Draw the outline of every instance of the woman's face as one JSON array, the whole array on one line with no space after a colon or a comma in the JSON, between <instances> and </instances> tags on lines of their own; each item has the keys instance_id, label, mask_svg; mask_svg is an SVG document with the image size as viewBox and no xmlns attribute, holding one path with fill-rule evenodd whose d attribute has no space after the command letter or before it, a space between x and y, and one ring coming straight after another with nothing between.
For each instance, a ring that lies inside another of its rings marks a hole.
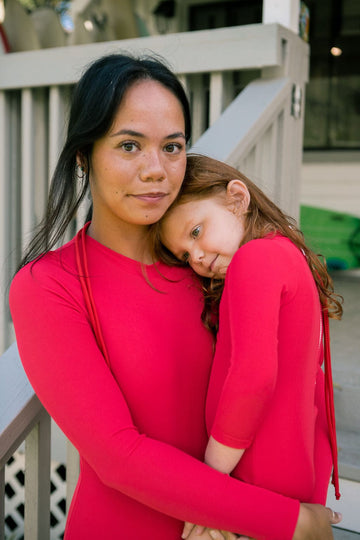
<instances>
[{"instance_id":1,"label":"woman's face","mask_svg":"<svg viewBox=\"0 0 360 540\"><path fill-rule=\"evenodd\" d=\"M147 226L159 220L176 197L183 179L186 165L185 121L181 104L174 94L159 83L152 80L144 80L135 83L127 90L116 114L112 126L107 134L95 142L92 153L89 177L93 203L93 225L101 223L106 229L116 230Z\"/></svg>"}]
</instances>

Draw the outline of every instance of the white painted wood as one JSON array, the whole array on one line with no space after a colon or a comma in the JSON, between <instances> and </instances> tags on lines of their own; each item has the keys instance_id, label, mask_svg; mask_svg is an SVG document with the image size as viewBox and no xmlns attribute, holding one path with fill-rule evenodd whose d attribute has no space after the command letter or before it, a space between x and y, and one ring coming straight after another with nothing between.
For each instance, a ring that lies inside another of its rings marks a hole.
<instances>
[{"instance_id":1,"label":"white painted wood","mask_svg":"<svg viewBox=\"0 0 360 540\"><path fill-rule=\"evenodd\" d=\"M15 343L0 356L0 418L0 469L4 466L6 462L38 421L40 415L42 414L43 408L35 394L27 378L20 361L16 343Z\"/></svg>"},{"instance_id":2,"label":"white painted wood","mask_svg":"<svg viewBox=\"0 0 360 540\"><path fill-rule=\"evenodd\" d=\"M67 478L66 495L66 509L68 513L73 495L76 487L80 470L79 455L77 450L70 441L67 441L67 461L66 459L67 467L67 473L66 480Z\"/></svg>"},{"instance_id":3,"label":"white painted wood","mask_svg":"<svg viewBox=\"0 0 360 540\"><path fill-rule=\"evenodd\" d=\"M5 540L4 522L5 518L5 470L4 468L0 468L0 540Z\"/></svg>"},{"instance_id":4,"label":"white painted wood","mask_svg":"<svg viewBox=\"0 0 360 540\"><path fill-rule=\"evenodd\" d=\"M239 157L247 154L254 145L256 140L271 123L274 117L282 106L284 100L290 91L291 85L289 79L280 79L276 80L256 80L245 88L230 105L210 130L202 135L201 139L195 145L196 150L205 152L218 159L231 160L235 151ZM217 136L221 132L221 139Z\"/></svg>"},{"instance_id":5,"label":"white painted wood","mask_svg":"<svg viewBox=\"0 0 360 540\"><path fill-rule=\"evenodd\" d=\"M4 468L8 459L25 439L25 465L26 469L25 480L25 504L26 508L25 519L25 536L27 540L49 539L50 481L50 443L51 433L50 418L35 395L21 364L16 342L5 352L0 357L0 497L0 524L3 510L4 495L3 491ZM68 442L67 457L67 501L68 509L76 485L79 473L79 458L77 450ZM0 539L2 530L0 526Z\"/></svg>"},{"instance_id":6,"label":"white painted wood","mask_svg":"<svg viewBox=\"0 0 360 540\"><path fill-rule=\"evenodd\" d=\"M34 123L36 127L34 134L34 150L35 154L34 165L34 219L35 223L39 223L43 215L43 211L46 203L48 192L48 156L47 158L48 149L48 91L44 88L33 89L34 119Z\"/></svg>"},{"instance_id":7,"label":"white painted wood","mask_svg":"<svg viewBox=\"0 0 360 540\"><path fill-rule=\"evenodd\" d=\"M27 437L25 443L25 508L24 535L27 540L36 540L40 539L47 540L50 538L50 417L43 409L39 421Z\"/></svg>"},{"instance_id":8,"label":"white painted wood","mask_svg":"<svg viewBox=\"0 0 360 540\"><path fill-rule=\"evenodd\" d=\"M33 229L35 223L34 216L34 203L35 197L34 174L34 160L35 156L34 147L34 136L35 130L33 98L31 89L26 88L22 91L21 110L21 190L22 194L21 201L21 214L22 218L21 225L21 235L23 242L23 246L28 242L30 233Z\"/></svg>"},{"instance_id":9,"label":"white painted wood","mask_svg":"<svg viewBox=\"0 0 360 540\"><path fill-rule=\"evenodd\" d=\"M175 72L182 74L255 68L281 65L281 40L295 37L293 33L277 24L261 25L261 24L250 25L172 34L117 41L23 52L0 56L0 89L72 84L79 79L86 65L101 55L116 52L130 52L140 54L155 52L167 59Z\"/></svg>"},{"instance_id":10,"label":"white painted wood","mask_svg":"<svg viewBox=\"0 0 360 540\"><path fill-rule=\"evenodd\" d=\"M209 115L209 126L213 125L215 121L219 118L221 114L223 109L224 97L224 81L222 72L212 72L210 75L210 92Z\"/></svg>"},{"instance_id":11,"label":"white painted wood","mask_svg":"<svg viewBox=\"0 0 360 540\"><path fill-rule=\"evenodd\" d=\"M299 34L299 26L300 4L300 0L263 0L263 24L274 23L278 23L288 28L296 34Z\"/></svg>"},{"instance_id":12,"label":"white painted wood","mask_svg":"<svg viewBox=\"0 0 360 540\"><path fill-rule=\"evenodd\" d=\"M202 73L197 75L191 75L191 83L190 104L191 108L192 128L192 142L197 141L206 128L205 107L205 93Z\"/></svg>"},{"instance_id":13,"label":"white painted wood","mask_svg":"<svg viewBox=\"0 0 360 540\"><path fill-rule=\"evenodd\" d=\"M230 104L234 97L234 88L232 76L232 72L227 72L223 71L221 72L214 72L210 73L210 87L209 92L210 96L209 111L209 127L218 119L225 108Z\"/></svg>"},{"instance_id":14,"label":"white painted wood","mask_svg":"<svg viewBox=\"0 0 360 540\"><path fill-rule=\"evenodd\" d=\"M59 152L65 140L66 134L66 126L64 120L66 117L68 101L66 91L58 86L51 86L49 90L49 160L48 181L50 182L53 173L59 156Z\"/></svg>"},{"instance_id":15,"label":"white painted wood","mask_svg":"<svg viewBox=\"0 0 360 540\"><path fill-rule=\"evenodd\" d=\"M7 136L7 124L8 120L7 107L7 101L5 92L0 92L0 353L7 347L7 323L8 315L5 297L6 293L6 285L8 273L6 264L9 253L9 184L8 180L9 176L9 140Z\"/></svg>"}]
</instances>

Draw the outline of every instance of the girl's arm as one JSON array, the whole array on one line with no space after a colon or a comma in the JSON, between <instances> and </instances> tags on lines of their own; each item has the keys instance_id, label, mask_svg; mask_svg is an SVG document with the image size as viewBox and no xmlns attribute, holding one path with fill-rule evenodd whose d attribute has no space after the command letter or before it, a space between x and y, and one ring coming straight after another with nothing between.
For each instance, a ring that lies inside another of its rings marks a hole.
<instances>
[{"instance_id":1,"label":"girl's arm","mask_svg":"<svg viewBox=\"0 0 360 540\"><path fill-rule=\"evenodd\" d=\"M238 449L223 445L210 436L205 453L205 463L211 467L225 474L230 474L233 470L241 458L245 450L243 449ZM205 527L199 526L195 526L194 524L187 522L184 526L182 537L189 540L203 534L205 531ZM221 533L219 532L219 538L221 538Z\"/></svg>"},{"instance_id":2,"label":"girl's arm","mask_svg":"<svg viewBox=\"0 0 360 540\"><path fill-rule=\"evenodd\" d=\"M205 463L211 467L225 474L230 474L236 466L240 460L245 450L246 449L242 449L232 448L228 446L224 445L217 441L210 435L205 454Z\"/></svg>"}]
</instances>

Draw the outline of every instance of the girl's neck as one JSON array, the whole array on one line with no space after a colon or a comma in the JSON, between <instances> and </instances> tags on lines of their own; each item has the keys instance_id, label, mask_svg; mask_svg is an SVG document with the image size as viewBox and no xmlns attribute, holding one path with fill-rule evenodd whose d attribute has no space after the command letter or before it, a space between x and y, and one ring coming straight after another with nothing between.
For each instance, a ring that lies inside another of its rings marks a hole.
<instances>
[{"instance_id":1,"label":"girl's neck","mask_svg":"<svg viewBox=\"0 0 360 540\"><path fill-rule=\"evenodd\" d=\"M118 226L112 224L104 223L99 224L99 221L93 219L87 231L88 235L100 243L114 251L134 260L147 264L153 263L153 261L148 244L148 226L127 224L122 224Z\"/></svg>"}]
</instances>

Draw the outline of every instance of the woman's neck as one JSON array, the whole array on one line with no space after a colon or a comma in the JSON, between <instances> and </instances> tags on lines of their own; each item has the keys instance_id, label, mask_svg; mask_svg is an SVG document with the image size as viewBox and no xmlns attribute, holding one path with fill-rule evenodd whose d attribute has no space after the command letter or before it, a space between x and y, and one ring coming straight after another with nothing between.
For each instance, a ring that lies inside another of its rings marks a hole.
<instances>
[{"instance_id":1,"label":"woman's neck","mask_svg":"<svg viewBox=\"0 0 360 540\"><path fill-rule=\"evenodd\" d=\"M103 223L99 224L96 220L93 219L87 231L88 235L100 243L114 251L134 260L141 262L145 264L150 264L154 262L148 244L148 226L142 225L122 224L119 226Z\"/></svg>"}]
</instances>

